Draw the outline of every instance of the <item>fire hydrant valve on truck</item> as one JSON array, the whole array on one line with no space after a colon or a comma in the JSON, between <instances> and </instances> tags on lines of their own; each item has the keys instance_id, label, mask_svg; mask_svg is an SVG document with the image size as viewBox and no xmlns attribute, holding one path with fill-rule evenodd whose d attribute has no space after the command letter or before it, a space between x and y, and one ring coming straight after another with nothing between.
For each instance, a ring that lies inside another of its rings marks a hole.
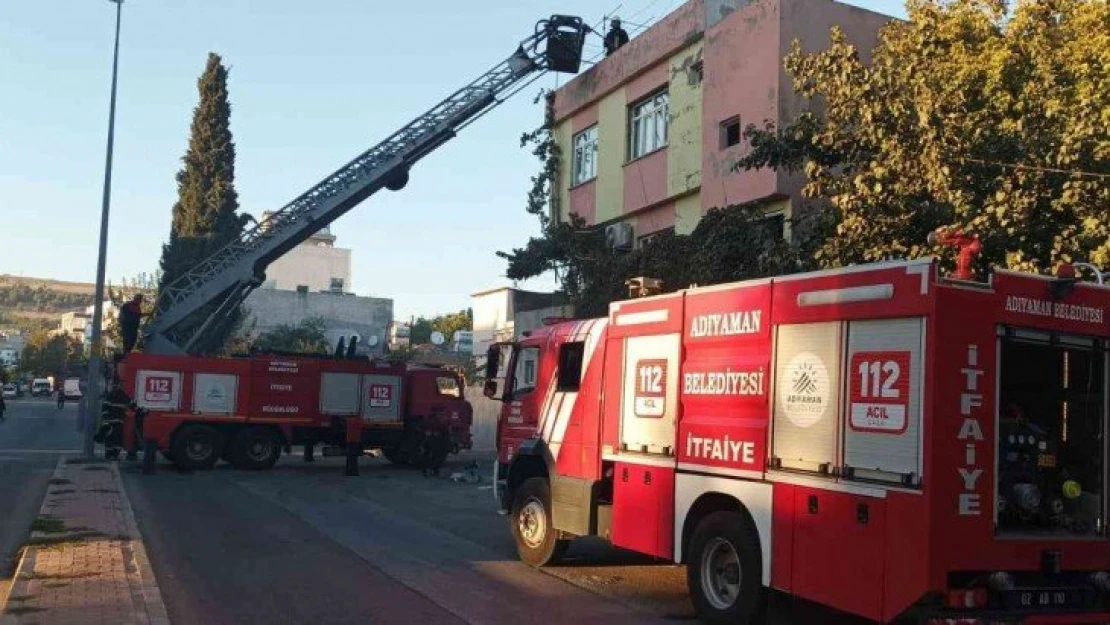
<instances>
[{"instance_id":1,"label":"fire hydrant valve on truck","mask_svg":"<svg viewBox=\"0 0 1110 625\"><path fill-rule=\"evenodd\" d=\"M498 425L498 491L522 560L537 566L553 562L573 537L596 535L626 549L687 564L689 588L699 616L709 622L754 623L768 588L877 622L1041 622L1110 623L1110 537L1107 533L1109 288L1092 283L997 270L982 285L968 282L975 239L959 240L967 255L959 276L941 278L934 259L882 263L655 295L613 303L607 318L553 323L512 344L491 348L489 372L505 371L485 392L504 401Z\"/></svg>"}]
</instances>

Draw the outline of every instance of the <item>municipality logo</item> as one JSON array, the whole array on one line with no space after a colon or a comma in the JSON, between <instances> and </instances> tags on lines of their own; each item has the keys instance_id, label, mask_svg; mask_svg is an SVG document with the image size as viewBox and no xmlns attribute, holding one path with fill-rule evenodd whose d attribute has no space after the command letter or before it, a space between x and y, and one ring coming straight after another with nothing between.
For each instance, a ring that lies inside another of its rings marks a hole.
<instances>
[{"instance_id":1,"label":"municipality logo","mask_svg":"<svg viewBox=\"0 0 1110 625\"><path fill-rule=\"evenodd\" d=\"M798 354L787 364L785 377L788 383L784 393L780 396L782 410L790 421L798 427L807 428L819 422L824 416L828 408L830 384L828 371L823 362L817 355L811 352L803 352Z\"/></svg>"}]
</instances>

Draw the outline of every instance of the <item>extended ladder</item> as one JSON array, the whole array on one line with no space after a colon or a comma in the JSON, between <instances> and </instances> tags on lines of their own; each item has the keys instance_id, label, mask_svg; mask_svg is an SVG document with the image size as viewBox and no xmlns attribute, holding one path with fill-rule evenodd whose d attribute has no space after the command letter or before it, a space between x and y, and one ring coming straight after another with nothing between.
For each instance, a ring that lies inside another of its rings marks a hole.
<instances>
[{"instance_id":1,"label":"extended ladder","mask_svg":"<svg viewBox=\"0 0 1110 625\"><path fill-rule=\"evenodd\" d=\"M400 190L408 181L408 170L413 164L455 136L456 132L521 90L509 91L531 75L548 71L576 73L579 68L587 26L577 17L556 15L537 24L534 34L524 40L510 57L329 176L235 240L161 290L156 306L156 315L144 329L145 352L160 354L191 353L199 335L237 306L262 282L268 265L380 189ZM195 313L217 302L216 310L200 319Z\"/></svg>"}]
</instances>

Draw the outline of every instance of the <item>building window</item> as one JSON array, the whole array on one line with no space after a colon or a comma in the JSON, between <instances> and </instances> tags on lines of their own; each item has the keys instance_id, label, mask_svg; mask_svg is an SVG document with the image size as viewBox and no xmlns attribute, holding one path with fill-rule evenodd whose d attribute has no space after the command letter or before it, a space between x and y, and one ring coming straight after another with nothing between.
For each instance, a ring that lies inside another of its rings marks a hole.
<instances>
[{"instance_id":1,"label":"building window","mask_svg":"<svg viewBox=\"0 0 1110 625\"><path fill-rule=\"evenodd\" d=\"M630 159L635 159L666 146L668 137L669 95L665 89L632 106L630 121Z\"/></svg>"},{"instance_id":2,"label":"building window","mask_svg":"<svg viewBox=\"0 0 1110 625\"><path fill-rule=\"evenodd\" d=\"M575 135L573 141L574 150L573 161L573 174L572 185L578 185L595 178L597 174L598 129L597 124Z\"/></svg>"},{"instance_id":3,"label":"building window","mask_svg":"<svg viewBox=\"0 0 1110 625\"><path fill-rule=\"evenodd\" d=\"M721 123L720 128L720 140L721 150L738 145L741 141L741 131L740 118L736 116Z\"/></svg>"},{"instance_id":4,"label":"building window","mask_svg":"<svg viewBox=\"0 0 1110 625\"><path fill-rule=\"evenodd\" d=\"M637 241L638 247L644 247L645 245L649 245L656 241L660 237L669 234L674 234L676 228L672 227L669 227L638 237Z\"/></svg>"},{"instance_id":5,"label":"building window","mask_svg":"<svg viewBox=\"0 0 1110 625\"><path fill-rule=\"evenodd\" d=\"M329 285L330 291L335 292L343 292L344 284L343 278L334 278L330 278Z\"/></svg>"},{"instance_id":6,"label":"building window","mask_svg":"<svg viewBox=\"0 0 1110 625\"><path fill-rule=\"evenodd\" d=\"M781 212L769 214L753 221L753 228L762 235L762 240L768 251L781 240L785 238L785 215Z\"/></svg>"}]
</instances>

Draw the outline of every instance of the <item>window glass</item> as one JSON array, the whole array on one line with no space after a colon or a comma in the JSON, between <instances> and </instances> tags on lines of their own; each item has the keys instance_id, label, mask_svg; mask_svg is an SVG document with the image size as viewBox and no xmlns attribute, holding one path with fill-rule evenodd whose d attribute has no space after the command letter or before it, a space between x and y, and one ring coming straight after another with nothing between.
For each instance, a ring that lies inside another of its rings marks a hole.
<instances>
[{"instance_id":1,"label":"window glass","mask_svg":"<svg viewBox=\"0 0 1110 625\"><path fill-rule=\"evenodd\" d=\"M560 348L558 382L557 391L578 391L581 382L584 351L584 342L572 342L563 344Z\"/></svg>"},{"instance_id":2,"label":"window glass","mask_svg":"<svg viewBox=\"0 0 1110 625\"><path fill-rule=\"evenodd\" d=\"M575 135L573 141L574 150L573 159L573 168L572 185L578 185L595 178L597 174L597 155L598 129L595 125Z\"/></svg>"},{"instance_id":3,"label":"window glass","mask_svg":"<svg viewBox=\"0 0 1110 625\"><path fill-rule=\"evenodd\" d=\"M521 349L516 356L513 378L513 396L519 396L535 389L538 369L539 347L527 347Z\"/></svg>"},{"instance_id":4,"label":"window glass","mask_svg":"<svg viewBox=\"0 0 1110 625\"><path fill-rule=\"evenodd\" d=\"M721 150L738 145L741 141L741 126L739 117L734 117L721 123L720 131L721 145Z\"/></svg>"},{"instance_id":5,"label":"window glass","mask_svg":"<svg viewBox=\"0 0 1110 625\"><path fill-rule=\"evenodd\" d=\"M635 159L661 148L667 146L668 136L669 97L668 91L662 91L634 105L631 110L630 127L630 158Z\"/></svg>"},{"instance_id":6,"label":"window glass","mask_svg":"<svg viewBox=\"0 0 1110 625\"><path fill-rule=\"evenodd\" d=\"M436 378L437 389L439 394L447 396L458 397L462 395L456 378L447 376L441 376Z\"/></svg>"}]
</instances>

